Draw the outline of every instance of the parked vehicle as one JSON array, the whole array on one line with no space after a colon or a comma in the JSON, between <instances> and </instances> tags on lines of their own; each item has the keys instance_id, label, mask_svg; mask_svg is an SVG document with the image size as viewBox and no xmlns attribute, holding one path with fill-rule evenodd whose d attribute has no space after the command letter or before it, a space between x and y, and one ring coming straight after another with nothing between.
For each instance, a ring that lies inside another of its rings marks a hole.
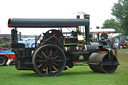
<instances>
[{"instance_id":1,"label":"parked vehicle","mask_svg":"<svg viewBox=\"0 0 128 85\"><path fill-rule=\"evenodd\" d=\"M13 52L10 50L0 50L0 66L5 66L8 61L11 60L9 61L14 61L15 60L15 56L14 52Z\"/></svg>"}]
</instances>

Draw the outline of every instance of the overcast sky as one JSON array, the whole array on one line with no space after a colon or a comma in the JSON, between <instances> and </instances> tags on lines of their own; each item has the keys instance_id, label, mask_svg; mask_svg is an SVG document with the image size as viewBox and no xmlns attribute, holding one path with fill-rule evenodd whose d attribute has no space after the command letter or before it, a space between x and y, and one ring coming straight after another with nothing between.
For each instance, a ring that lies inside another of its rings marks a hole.
<instances>
[{"instance_id":1,"label":"overcast sky","mask_svg":"<svg viewBox=\"0 0 128 85\"><path fill-rule=\"evenodd\" d=\"M107 19L113 18L115 17L111 15L111 8L113 7L113 3L117 3L118 0L0 0L0 34L6 34L10 33L11 28L8 28L7 23L9 18L76 18L76 16L78 13L78 12L82 11L88 14L90 14L90 28L96 28L96 26L98 26L102 27L103 22ZM41 33L45 30L40 29L36 30L32 29L22 29L18 30L21 31L23 35L24 34L36 34Z\"/></svg>"}]
</instances>

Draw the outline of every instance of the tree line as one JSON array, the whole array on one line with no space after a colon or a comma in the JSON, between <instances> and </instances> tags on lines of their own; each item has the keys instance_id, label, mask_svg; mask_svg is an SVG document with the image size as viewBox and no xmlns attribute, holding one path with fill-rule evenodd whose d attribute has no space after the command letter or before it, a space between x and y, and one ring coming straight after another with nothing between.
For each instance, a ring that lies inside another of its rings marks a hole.
<instances>
[{"instance_id":1,"label":"tree line","mask_svg":"<svg viewBox=\"0 0 128 85\"><path fill-rule=\"evenodd\" d=\"M121 33L124 35L128 35L128 0L119 0L117 1L119 2L115 3L114 4L111 10L112 10L112 13L111 14L116 17L115 19L113 18L105 20L105 22L103 24L102 28L112 28L116 30L116 32Z\"/></svg>"}]
</instances>

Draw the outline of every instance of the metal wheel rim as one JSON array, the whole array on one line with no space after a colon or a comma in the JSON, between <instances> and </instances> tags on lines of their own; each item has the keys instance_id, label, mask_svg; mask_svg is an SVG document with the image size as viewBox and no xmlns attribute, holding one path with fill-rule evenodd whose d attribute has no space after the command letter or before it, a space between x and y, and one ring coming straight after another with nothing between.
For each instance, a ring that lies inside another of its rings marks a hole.
<instances>
[{"instance_id":1,"label":"metal wheel rim","mask_svg":"<svg viewBox=\"0 0 128 85\"><path fill-rule=\"evenodd\" d=\"M118 65L102 65L102 68L105 73L112 73L117 69ZM105 56L103 59L103 62L108 62L110 60L106 59L106 58ZM113 62L115 62L116 61L117 63L117 59L114 55L113 58Z\"/></svg>"},{"instance_id":2,"label":"metal wheel rim","mask_svg":"<svg viewBox=\"0 0 128 85\"><path fill-rule=\"evenodd\" d=\"M42 76L50 76L48 77L52 76L55 76L61 73L62 70L64 69L66 61L64 60L66 60L63 52L58 46L52 45L45 45L41 47L37 50L36 51L34 55L33 61L34 67L37 72L38 73Z\"/></svg>"},{"instance_id":3,"label":"metal wheel rim","mask_svg":"<svg viewBox=\"0 0 128 85\"><path fill-rule=\"evenodd\" d=\"M5 63L5 59L4 58L0 58L0 65L3 65Z\"/></svg>"}]
</instances>

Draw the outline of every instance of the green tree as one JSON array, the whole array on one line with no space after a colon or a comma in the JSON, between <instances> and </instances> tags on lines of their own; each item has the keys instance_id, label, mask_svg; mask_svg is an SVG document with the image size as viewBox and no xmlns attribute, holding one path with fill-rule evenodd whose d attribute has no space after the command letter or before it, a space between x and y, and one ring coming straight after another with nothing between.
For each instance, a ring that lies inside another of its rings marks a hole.
<instances>
[{"instance_id":1,"label":"green tree","mask_svg":"<svg viewBox=\"0 0 128 85\"><path fill-rule=\"evenodd\" d=\"M106 28L112 28L116 30L116 32L121 32L120 25L119 24L115 19L111 18L111 19L104 20L106 21L104 22L102 27L103 29Z\"/></svg>"},{"instance_id":2,"label":"green tree","mask_svg":"<svg viewBox=\"0 0 128 85\"><path fill-rule=\"evenodd\" d=\"M120 24L120 26L122 29L125 35L128 35L128 0L118 0L118 2L114 4L114 6L112 8L112 13L110 14L114 15Z\"/></svg>"}]
</instances>

